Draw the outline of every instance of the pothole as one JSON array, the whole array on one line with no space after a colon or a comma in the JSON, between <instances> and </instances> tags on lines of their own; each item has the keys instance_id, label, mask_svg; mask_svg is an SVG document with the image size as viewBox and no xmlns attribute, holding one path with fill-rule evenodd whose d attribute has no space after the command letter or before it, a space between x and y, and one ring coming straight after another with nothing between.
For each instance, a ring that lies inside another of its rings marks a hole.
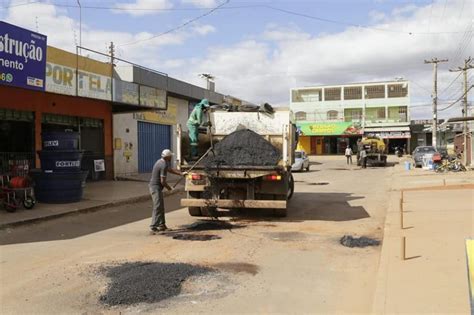
<instances>
[{"instance_id":1,"label":"pothole","mask_svg":"<svg viewBox=\"0 0 474 315\"><path fill-rule=\"evenodd\" d=\"M245 273L253 275L257 274L260 268L256 265L248 263L219 263L212 266L216 268L226 272L239 273Z\"/></svg>"},{"instance_id":2,"label":"pothole","mask_svg":"<svg viewBox=\"0 0 474 315\"><path fill-rule=\"evenodd\" d=\"M221 239L221 237L217 235L209 234L201 234L181 233L177 233L175 234L171 234L167 236L171 236L174 240L196 241L207 241Z\"/></svg>"},{"instance_id":3,"label":"pothole","mask_svg":"<svg viewBox=\"0 0 474 315\"><path fill-rule=\"evenodd\" d=\"M238 225L234 225L226 221L216 220L201 220L188 225L182 226L182 228L187 230L194 231L200 231L221 230L228 230L234 228L243 227Z\"/></svg>"},{"instance_id":4,"label":"pothole","mask_svg":"<svg viewBox=\"0 0 474 315\"><path fill-rule=\"evenodd\" d=\"M306 239L306 234L299 232L268 232L264 234L266 235L273 240L278 241L286 242L291 241L296 241Z\"/></svg>"},{"instance_id":5,"label":"pothole","mask_svg":"<svg viewBox=\"0 0 474 315\"><path fill-rule=\"evenodd\" d=\"M314 183L308 183L308 185L327 185L330 183L328 182L318 182Z\"/></svg>"},{"instance_id":6,"label":"pothole","mask_svg":"<svg viewBox=\"0 0 474 315\"><path fill-rule=\"evenodd\" d=\"M366 237L361 237L357 238L350 235L344 235L340 240L340 244L346 247L354 248L355 247L362 248L370 246L378 246L380 245L380 241L375 239L373 239Z\"/></svg>"}]
</instances>

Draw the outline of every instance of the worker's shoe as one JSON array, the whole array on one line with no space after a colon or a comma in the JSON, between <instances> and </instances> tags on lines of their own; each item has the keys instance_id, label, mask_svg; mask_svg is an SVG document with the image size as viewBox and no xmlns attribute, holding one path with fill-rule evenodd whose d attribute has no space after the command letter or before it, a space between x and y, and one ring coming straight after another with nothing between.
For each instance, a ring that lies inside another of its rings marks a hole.
<instances>
[{"instance_id":1,"label":"worker's shoe","mask_svg":"<svg viewBox=\"0 0 474 315\"><path fill-rule=\"evenodd\" d=\"M158 232L163 232L169 230L166 225L162 224L164 225L160 225L156 230Z\"/></svg>"}]
</instances>

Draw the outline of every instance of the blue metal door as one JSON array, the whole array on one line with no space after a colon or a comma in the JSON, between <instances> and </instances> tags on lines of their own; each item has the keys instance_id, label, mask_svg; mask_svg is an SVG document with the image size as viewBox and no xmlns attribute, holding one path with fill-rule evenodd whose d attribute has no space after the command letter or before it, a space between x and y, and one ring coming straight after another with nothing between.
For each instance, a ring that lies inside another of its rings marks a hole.
<instances>
[{"instance_id":1,"label":"blue metal door","mask_svg":"<svg viewBox=\"0 0 474 315\"><path fill-rule=\"evenodd\" d=\"M161 158L161 152L165 149L171 149L171 126L151 123L143 122L138 121L138 171L141 173L146 173L151 172L154 164L157 160Z\"/></svg>"}]
</instances>

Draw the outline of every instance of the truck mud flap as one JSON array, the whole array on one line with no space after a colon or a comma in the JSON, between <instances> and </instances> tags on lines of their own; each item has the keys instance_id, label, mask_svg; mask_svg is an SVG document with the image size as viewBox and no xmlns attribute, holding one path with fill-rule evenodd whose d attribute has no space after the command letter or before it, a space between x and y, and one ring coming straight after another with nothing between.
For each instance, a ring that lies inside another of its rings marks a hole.
<instances>
[{"instance_id":1,"label":"truck mud flap","mask_svg":"<svg viewBox=\"0 0 474 315\"><path fill-rule=\"evenodd\" d=\"M186 207L207 207L230 208L260 208L283 209L287 209L287 201L283 200L235 200L221 199L217 200L209 199L181 199L181 206Z\"/></svg>"}]
</instances>

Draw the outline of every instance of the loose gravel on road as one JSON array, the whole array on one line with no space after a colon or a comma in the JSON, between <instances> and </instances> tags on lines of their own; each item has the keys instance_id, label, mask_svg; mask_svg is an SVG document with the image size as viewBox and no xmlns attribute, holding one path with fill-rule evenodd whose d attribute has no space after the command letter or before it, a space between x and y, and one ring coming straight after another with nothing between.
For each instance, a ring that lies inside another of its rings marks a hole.
<instances>
[{"instance_id":1,"label":"loose gravel on road","mask_svg":"<svg viewBox=\"0 0 474 315\"><path fill-rule=\"evenodd\" d=\"M217 273L215 270L205 267L182 263L137 262L129 262L117 265L102 267L100 271L106 275L110 281L104 294L100 297L100 301L105 304L110 306L123 305L131 305L139 303L156 303L180 294L183 282L191 277L202 276L212 273Z\"/></svg>"}]
</instances>

